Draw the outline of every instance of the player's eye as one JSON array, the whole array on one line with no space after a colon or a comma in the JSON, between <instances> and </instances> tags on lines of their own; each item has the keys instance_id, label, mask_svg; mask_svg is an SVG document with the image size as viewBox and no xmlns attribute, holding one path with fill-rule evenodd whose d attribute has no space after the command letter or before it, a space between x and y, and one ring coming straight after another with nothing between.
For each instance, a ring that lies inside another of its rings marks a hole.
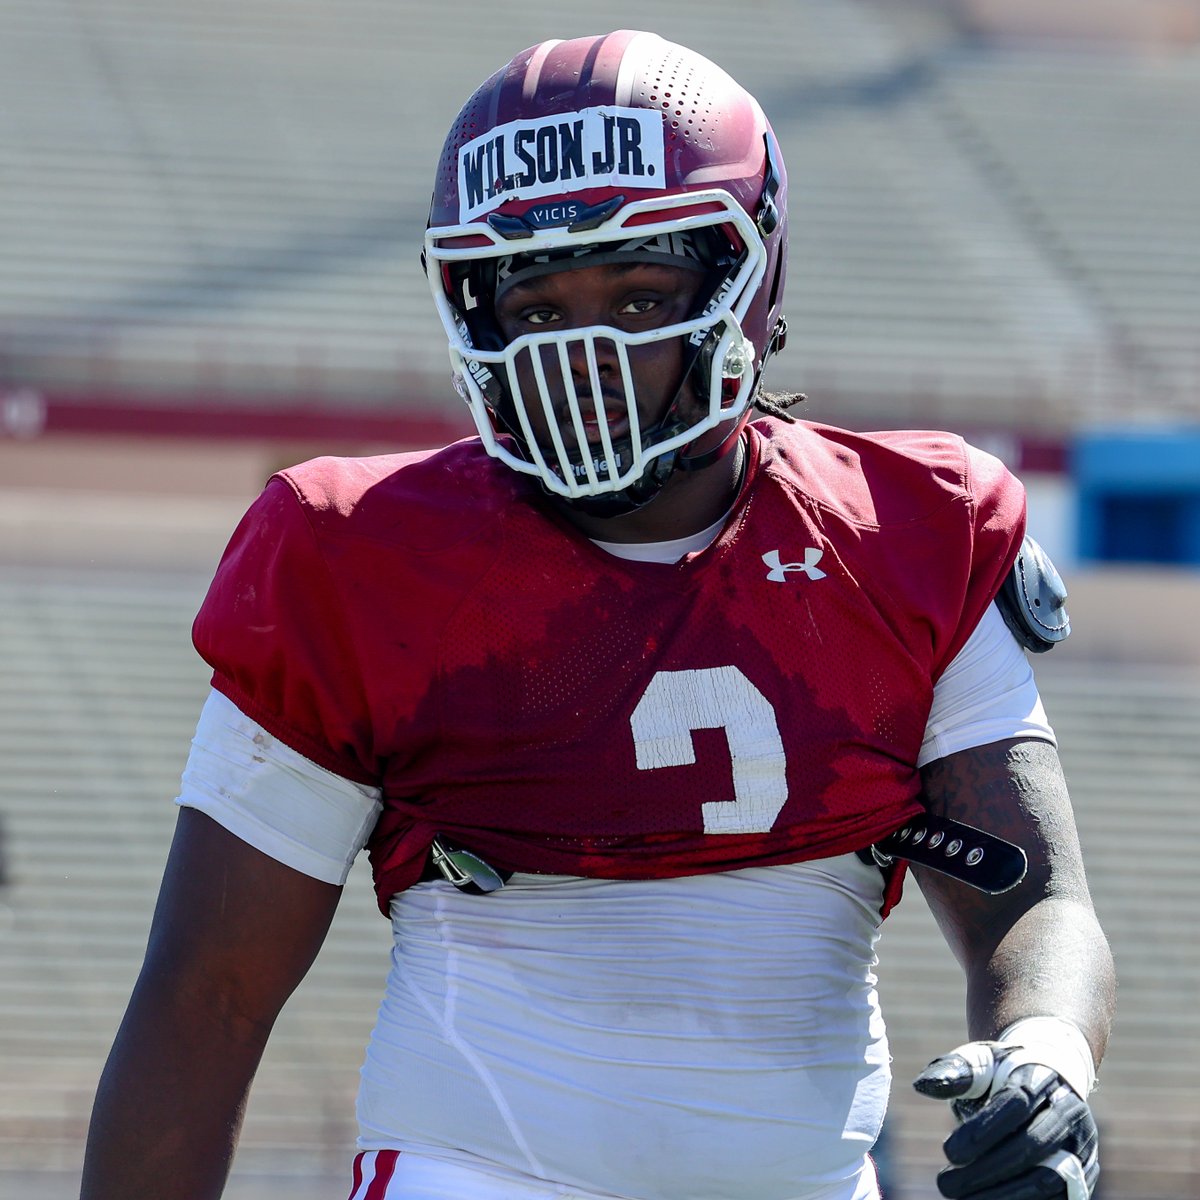
<instances>
[{"instance_id":1,"label":"player's eye","mask_svg":"<svg viewBox=\"0 0 1200 1200\"><path fill-rule=\"evenodd\" d=\"M518 320L528 325L541 326L553 323L561 319L560 315L556 310L548 308L533 308L519 314Z\"/></svg>"},{"instance_id":2,"label":"player's eye","mask_svg":"<svg viewBox=\"0 0 1200 1200\"><path fill-rule=\"evenodd\" d=\"M661 301L657 298L645 297L640 297L629 301L619 309L620 315L641 315L652 311L660 305Z\"/></svg>"}]
</instances>

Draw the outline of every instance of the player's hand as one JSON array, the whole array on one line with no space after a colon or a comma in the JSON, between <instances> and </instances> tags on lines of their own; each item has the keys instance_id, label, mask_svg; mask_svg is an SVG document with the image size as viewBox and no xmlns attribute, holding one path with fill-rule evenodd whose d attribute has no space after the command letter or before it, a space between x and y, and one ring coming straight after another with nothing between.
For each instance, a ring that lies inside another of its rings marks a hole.
<instances>
[{"instance_id":1,"label":"player's hand","mask_svg":"<svg viewBox=\"0 0 1200 1200\"><path fill-rule=\"evenodd\" d=\"M1099 1174L1097 1127L1088 1104L1052 1068L1024 1059L1020 1047L996 1042L972 1042L931 1062L913 1083L920 1094L949 1101L960 1124L946 1140L943 1147L950 1164L936 1177L940 1193L951 1200L1060 1200L1089 1200Z\"/></svg>"}]
</instances>

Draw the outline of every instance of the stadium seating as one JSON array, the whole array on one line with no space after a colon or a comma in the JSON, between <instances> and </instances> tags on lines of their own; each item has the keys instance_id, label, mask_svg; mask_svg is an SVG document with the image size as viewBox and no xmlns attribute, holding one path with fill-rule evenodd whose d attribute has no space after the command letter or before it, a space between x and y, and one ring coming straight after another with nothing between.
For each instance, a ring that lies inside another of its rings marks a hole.
<instances>
[{"instance_id":1,"label":"stadium seating","mask_svg":"<svg viewBox=\"0 0 1200 1200\"><path fill-rule=\"evenodd\" d=\"M98 392L161 405L215 401L283 408L293 399L414 411L451 406L443 344L416 260L440 138L460 98L506 56L548 34L545 6L521 0L500 7L469 1L450 27L441 5L390 5L374 0L222 0L202 6L123 0L76 6L7 0L0 52L0 229L20 234L0 237L0 376L79 398ZM1196 412L1200 167L1190 145L1200 88L1195 56L1170 59L974 47L937 22L892 22L895 6L796 0L737 7L658 4L653 26L677 31L755 87L775 121L792 169L793 263L789 291L793 341L773 383L807 388L815 415L845 420L1067 428L1135 408L1149 416ZM591 6L576 2L555 9L556 33L595 32ZM638 26L648 14L637 0L616 0L604 10L609 26Z\"/></svg>"},{"instance_id":2,"label":"stadium seating","mask_svg":"<svg viewBox=\"0 0 1200 1200\"><path fill-rule=\"evenodd\" d=\"M1103 331L1130 392L1123 406L1136 412L1142 405L1197 417L1200 413L1200 243L1196 201L1200 194L1200 156L1193 152L1173 153L1171 147L1194 139L1196 104L1200 97L1195 56L1164 60L1131 59L1120 54L1070 56L1030 52L962 55L942 73L944 103L961 123L961 138L970 140L973 161L1006 206L1021 215L1030 240L1060 277L1071 282L1080 304Z\"/></svg>"},{"instance_id":3,"label":"stadium seating","mask_svg":"<svg viewBox=\"0 0 1200 1200\"><path fill-rule=\"evenodd\" d=\"M134 407L366 407L419 415L452 404L443 339L417 262L431 174L444 130L465 92L513 52L547 36L597 32L594 3L468 0L456 10L424 0L0 0L0 390L33 385L69 404L114 396ZM759 93L783 141L791 174L790 344L767 383L810 392L809 416L852 424L919 424L1061 434L1108 419L1200 417L1200 158L1194 150L1200 71L1198 56L987 45L958 35L930 4L765 0L736 5L606 0L604 26L652 26L709 54ZM98 511L79 524L70 556L55 551L55 530L27 526L52 493L0 494L0 827L9 882L0 887L0 1200L73 1196L93 1089L139 964L174 814L171 801L207 676L188 646L188 625L233 511L157 506L119 555ZM1191 1075L1200 1033L1196 939L1200 687L1193 672L1081 659L1065 647L1038 666L1051 717L1059 731L1100 915L1113 940L1122 987L1118 1025L1095 1104L1105 1132L1105 1200L1165 1200L1200 1194L1200 1107ZM359 1059L389 960L388 932L357 866L327 948L281 1020L257 1085L229 1200L329 1200L344 1179ZM891 1026L898 1078L890 1124L907 1200L926 1199L946 1112L910 1094L906 1081L961 1028L961 979L915 888L882 933L880 987Z\"/></svg>"}]
</instances>

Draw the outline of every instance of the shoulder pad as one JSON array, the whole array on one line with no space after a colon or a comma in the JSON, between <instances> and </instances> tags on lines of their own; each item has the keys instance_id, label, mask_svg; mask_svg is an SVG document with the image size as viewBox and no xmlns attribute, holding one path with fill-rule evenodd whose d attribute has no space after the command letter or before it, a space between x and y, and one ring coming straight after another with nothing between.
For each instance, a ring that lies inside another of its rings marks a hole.
<instances>
[{"instance_id":1,"label":"shoulder pad","mask_svg":"<svg viewBox=\"0 0 1200 1200\"><path fill-rule=\"evenodd\" d=\"M1062 579L1052 562L1036 541L1026 535L1012 568L995 600L1006 624L1021 645L1034 654L1045 652L1066 638L1070 632L1069 616L1065 606L1067 591Z\"/></svg>"}]
</instances>

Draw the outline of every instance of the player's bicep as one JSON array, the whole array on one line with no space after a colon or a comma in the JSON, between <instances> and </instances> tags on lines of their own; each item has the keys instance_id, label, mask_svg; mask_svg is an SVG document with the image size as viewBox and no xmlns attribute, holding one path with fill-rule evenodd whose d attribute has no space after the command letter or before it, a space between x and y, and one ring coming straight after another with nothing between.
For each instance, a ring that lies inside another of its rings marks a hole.
<instances>
[{"instance_id":1,"label":"player's bicep","mask_svg":"<svg viewBox=\"0 0 1200 1200\"><path fill-rule=\"evenodd\" d=\"M934 814L946 816L993 833L1023 848L1029 861L1027 875L1017 887L998 896L988 896L948 878L914 866L914 874L938 923L961 961L967 953L996 942L1030 907L1047 898L1075 900L1090 904L1072 809L1057 752L1048 742L1033 739L1000 741L950 754L921 768L926 807Z\"/></svg>"},{"instance_id":2,"label":"player's bicep","mask_svg":"<svg viewBox=\"0 0 1200 1200\"><path fill-rule=\"evenodd\" d=\"M341 888L288 867L244 842L203 813L187 808L181 809L152 924L142 984L170 996L172 1003L230 1023L230 1032L247 1036L264 1035L285 1000L307 972L325 937L341 895Z\"/></svg>"}]
</instances>

